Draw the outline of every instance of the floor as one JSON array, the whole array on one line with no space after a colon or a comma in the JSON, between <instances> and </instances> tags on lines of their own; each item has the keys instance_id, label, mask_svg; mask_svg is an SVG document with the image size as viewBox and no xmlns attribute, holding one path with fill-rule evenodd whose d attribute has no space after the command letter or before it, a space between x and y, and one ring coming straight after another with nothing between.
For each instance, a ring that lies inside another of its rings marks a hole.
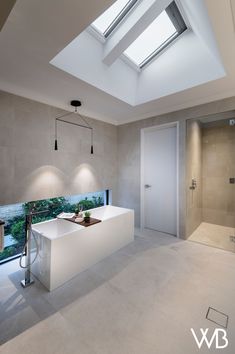
<instances>
[{"instance_id":1,"label":"floor","mask_svg":"<svg viewBox=\"0 0 235 354\"><path fill-rule=\"evenodd\" d=\"M199 336L199 328L209 328L210 335L219 326L205 318L210 306L229 315L227 333L230 345L222 351L225 354L235 354L235 307L234 303L235 285L235 254L214 248L206 247L197 243L179 240L173 237L151 231L141 232L137 230L134 242L76 277L65 285L50 293L37 282L31 287L23 290L19 283L23 276L16 261L0 266L0 275L0 354L101 354L174 354L215 353L220 352L213 347L209 350L204 344L200 352L190 331L192 327Z\"/></svg>"},{"instance_id":2,"label":"floor","mask_svg":"<svg viewBox=\"0 0 235 354\"><path fill-rule=\"evenodd\" d=\"M235 228L228 227L202 222L199 226L192 234L188 239L188 240L201 243L204 244L222 249L233 252L235 252Z\"/></svg>"}]
</instances>

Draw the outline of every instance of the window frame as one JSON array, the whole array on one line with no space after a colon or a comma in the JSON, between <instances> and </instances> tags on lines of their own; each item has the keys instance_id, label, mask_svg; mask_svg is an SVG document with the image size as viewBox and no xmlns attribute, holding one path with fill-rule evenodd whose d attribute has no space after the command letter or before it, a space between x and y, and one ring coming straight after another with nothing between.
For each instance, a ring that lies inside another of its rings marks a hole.
<instances>
[{"instance_id":1,"label":"window frame","mask_svg":"<svg viewBox=\"0 0 235 354\"><path fill-rule=\"evenodd\" d=\"M172 0L172 2L162 11L166 11L169 18L176 30L177 31L173 34L165 41L151 53L140 63L138 65L133 59L123 52L120 57L124 61L134 69L140 72L146 66L155 58L162 52L183 33L189 29L184 19L176 2L176 0ZM138 5L139 0L129 0L123 8L113 20L103 33L99 28L92 24L90 25L88 29L91 33L94 36L101 42L104 44L108 38L118 26L121 22L129 13L136 5ZM130 45L134 42L133 41Z\"/></svg>"},{"instance_id":2,"label":"window frame","mask_svg":"<svg viewBox=\"0 0 235 354\"><path fill-rule=\"evenodd\" d=\"M187 26L181 14L179 9L174 0L165 10L171 21L175 27L177 32L175 33L164 42L149 55L138 65L139 69L143 68L148 64L159 54L184 32L187 30Z\"/></svg>"},{"instance_id":3,"label":"window frame","mask_svg":"<svg viewBox=\"0 0 235 354\"><path fill-rule=\"evenodd\" d=\"M113 32L118 26L121 22L126 16L133 8L139 0L129 0L127 3L118 14L112 21L109 26L108 26L104 32L101 32L95 25L91 24L91 27L100 34L101 34L104 39L107 39Z\"/></svg>"}]
</instances>

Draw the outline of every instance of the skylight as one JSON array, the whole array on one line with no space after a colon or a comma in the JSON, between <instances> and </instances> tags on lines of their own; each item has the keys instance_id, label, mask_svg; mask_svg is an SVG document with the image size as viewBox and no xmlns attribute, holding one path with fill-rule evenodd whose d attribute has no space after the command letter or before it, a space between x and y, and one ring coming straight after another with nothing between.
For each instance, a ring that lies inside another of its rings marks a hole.
<instances>
[{"instance_id":1,"label":"skylight","mask_svg":"<svg viewBox=\"0 0 235 354\"><path fill-rule=\"evenodd\" d=\"M106 38L109 36L121 21L127 14L138 0L118 0L110 7L100 16L92 23L92 26L97 30Z\"/></svg>"},{"instance_id":2,"label":"skylight","mask_svg":"<svg viewBox=\"0 0 235 354\"><path fill-rule=\"evenodd\" d=\"M177 33L175 28L173 24L165 11L163 11L147 28L130 46L124 53L135 62L138 66L158 48L165 42L170 38Z\"/></svg>"},{"instance_id":3,"label":"skylight","mask_svg":"<svg viewBox=\"0 0 235 354\"><path fill-rule=\"evenodd\" d=\"M175 3L174 2L169 5L167 9L160 14L132 44L128 47L124 53L128 58L132 60L135 64L141 68L145 66L149 62L168 45L176 38L187 28L181 15Z\"/></svg>"},{"instance_id":4,"label":"skylight","mask_svg":"<svg viewBox=\"0 0 235 354\"><path fill-rule=\"evenodd\" d=\"M129 64L134 64L137 68L141 69L146 65L187 29L187 27L181 14L174 0L153 20L153 21L129 46L123 53L129 61ZM116 29L118 25L122 26L122 20L129 15L135 4L138 5L139 1L137 0L117 0L113 5L108 8L105 12L92 23L92 27L105 39L108 40L108 36ZM136 16L134 11L132 16ZM146 6L148 1L146 0Z\"/></svg>"}]
</instances>

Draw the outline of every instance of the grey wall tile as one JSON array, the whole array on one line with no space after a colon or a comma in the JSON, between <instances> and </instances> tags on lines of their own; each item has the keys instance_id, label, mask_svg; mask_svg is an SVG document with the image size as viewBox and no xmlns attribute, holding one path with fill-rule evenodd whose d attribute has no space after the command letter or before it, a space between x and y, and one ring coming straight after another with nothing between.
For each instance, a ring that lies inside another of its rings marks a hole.
<instances>
[{"instance_id":1,"label":"grey wall tile","mask_svg":"<svg viewBox=\"0 0 235 354\"><path fill-rule=\"evenodd\" d=\"M186 123L188 119L194 119L212 114L234 110L235 102L235 97L230 98L174 112L118 126L118 187L117 200L119 205L135 209L136 226L140 226L140 133L142 128L178 121L179 123L179 233L181 238L186 238L190 229L190 224L195 226L199 223L201 218L200 197L200 191L198 191L198 197L194 211L195 215L192 214L190 218L186 216L188 195L188 184L186 167L187 163L187 152L188 148L186 144Z\"/></svg>"},{"instance_id":2,"label":"grey wall tile","mask_svg":"<svg viewBox=\"0 0 235 354\"><path fill-rule=\"evenodd\" d=\"M117 126L86 118L94 130L94 155L90 156L90 131L60 123L58 125L58 140L59 150L54 152L54 128L55 118L65 112L56 108L4 92L0 92L0 182L0 205L59 196L93 192L109 188L113 190L113 197L116 198L117 171ZM77 115L72 115L67 118L72 121L81 121Z\"/></svg>"}]
</instances>

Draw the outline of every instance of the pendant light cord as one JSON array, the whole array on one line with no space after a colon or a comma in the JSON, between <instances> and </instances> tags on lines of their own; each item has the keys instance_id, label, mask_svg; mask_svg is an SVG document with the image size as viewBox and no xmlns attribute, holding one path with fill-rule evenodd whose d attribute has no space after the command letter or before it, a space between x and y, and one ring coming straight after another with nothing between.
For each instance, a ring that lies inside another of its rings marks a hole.
<instances>
[{"instance_id":1,"label":"pendant light cord","mask_svg":"<svg viewBox=\"0 0 235 354\"><path fill-rule=\"evenodd\" d=\"M58 137L57 124L58 121L69 124L77 126L88 129L91 131L91 154L93 154L93 129L86 119L83 116L78 113L77 108L76 106L74 112L66 112L66 113L55 118L55 150L58 150L58 146L57 137ZM79 124L77 123L64 120L63 119L63 118L71 115L74 114L75 114L79 116L79 117L85 125Z\"/></svg>"}]
</instances>

